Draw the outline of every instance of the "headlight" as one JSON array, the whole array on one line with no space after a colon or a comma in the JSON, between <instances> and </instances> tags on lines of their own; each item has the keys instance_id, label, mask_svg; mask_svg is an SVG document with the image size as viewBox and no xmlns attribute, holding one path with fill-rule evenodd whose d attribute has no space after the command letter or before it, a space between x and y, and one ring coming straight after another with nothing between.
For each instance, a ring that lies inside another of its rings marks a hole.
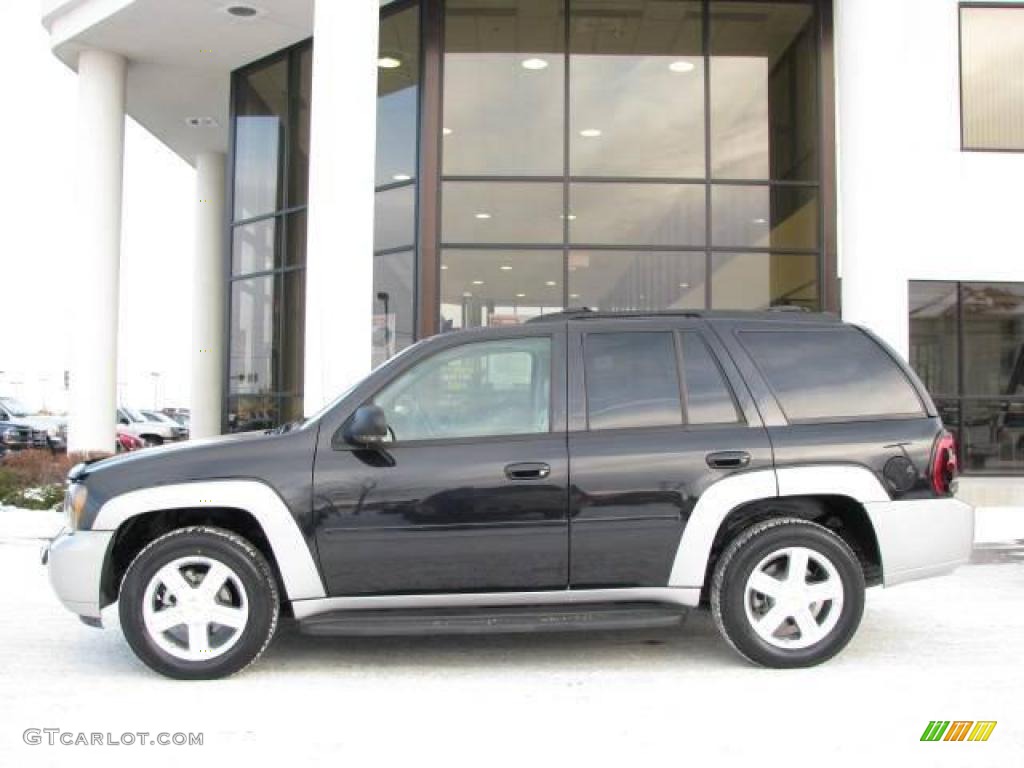
<instances>
[{"instance_id":1,"label":"headlight","mask_svg":"<svg viewBox=\"0 0 1024 768\"><path fill-rule=\"evenodd\" d=\"M69 529L74 530L78 530L81 519L85 509L88 494L86 486L81 484L72 484L66 493L64 507L66 523Z\"/></svg>"},{"instance_id":2,"label":"headlight","mask_svg":"<svg viewBox=\"0 0 1024 768\"><path fill-rule=\"evenodd\" d=\"M3 442L10 443L17 443L19 435L17 428L11 427L5 429L0 434L0 438Z\"/></svg>"}]
</instances>

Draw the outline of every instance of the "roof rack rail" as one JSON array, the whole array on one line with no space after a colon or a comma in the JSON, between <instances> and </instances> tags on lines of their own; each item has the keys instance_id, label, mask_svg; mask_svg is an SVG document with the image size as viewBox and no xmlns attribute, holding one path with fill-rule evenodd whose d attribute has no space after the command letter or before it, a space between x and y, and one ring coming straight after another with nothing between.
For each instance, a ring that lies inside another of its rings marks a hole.
<instances>
[{"instance_id":1,"label":"roof rack rail","mask_svg":"<svg viewBox=\"0 0 1024 768\"><path fill-rule=\"evenodd\" d=\"M758 310L724 310L720 309L706 310L695 309L637 310L603 310L586 307L572 307L556 312L536 316L527 320L526 324L538 324L572 320L603 319L636 319L666 317L687 318L722 319L749 318L767 320L779 315L791 315L793 320L822 320L838 322L839 318L831 313L814 311L798 305L780 305Z\"/></svg>"}]
</instances>

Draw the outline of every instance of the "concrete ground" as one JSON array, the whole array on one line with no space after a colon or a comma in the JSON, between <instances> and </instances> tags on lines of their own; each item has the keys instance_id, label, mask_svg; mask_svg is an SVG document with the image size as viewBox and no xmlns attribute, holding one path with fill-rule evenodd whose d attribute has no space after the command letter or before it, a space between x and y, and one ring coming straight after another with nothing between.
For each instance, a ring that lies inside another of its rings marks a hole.
<instances>
[{"instance_id":1,"label":"concrete ground","mask_svg":"<svg viewBox=\"0 0 1024 768\"><path fill-rule=\"evenodd\" d=\"M85 627L55 601L38 558L40 540L53 524L48 514L0 511L0 766L205 763L228 758L234 766L321 763L356 766L685 766L718 759L725 765L836 765L1021 766L1024 745L1024 512L1014 542L978 545L974 563L949 577L871 592L859 634L838 658L813 670L780 671L753 668L734 655L717 634L708 615L697 612L681 630L468 638L338 639L304 637L286 628L257 665L225 681L194 683L171 682L152 673L133 657L115 624L102 631ZM107 733L118 739L126 732L203 732L204 746L26 746L22 733L30 728ZM930 720L998 720L988 743L923 743L918 741Z\"/></svg>"}]
</instances>

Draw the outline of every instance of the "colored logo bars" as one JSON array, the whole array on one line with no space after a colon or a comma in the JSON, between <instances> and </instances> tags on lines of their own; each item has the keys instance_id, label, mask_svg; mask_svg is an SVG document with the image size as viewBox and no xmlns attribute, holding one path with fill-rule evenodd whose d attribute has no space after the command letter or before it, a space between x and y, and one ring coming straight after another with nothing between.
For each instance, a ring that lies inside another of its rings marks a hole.
<instances>
[{"instance_id":1,"label":"colored logo bars","mask_svg":"<svg viewBox=\"0 0 1024 768\"><path fill-rule=\"evenodd\" d=\"M921 737L920 741L987 741L998 721L930 721Z\"/></svg>"}]
</instances>

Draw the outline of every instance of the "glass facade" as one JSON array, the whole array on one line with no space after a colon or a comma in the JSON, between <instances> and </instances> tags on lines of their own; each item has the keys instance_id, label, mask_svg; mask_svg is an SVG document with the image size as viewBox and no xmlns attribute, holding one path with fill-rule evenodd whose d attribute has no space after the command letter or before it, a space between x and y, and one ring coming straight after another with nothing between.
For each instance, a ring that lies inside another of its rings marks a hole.
<instances>
[{"instance_id":1,"label":"glass facade","mask_svg":"<svg viewBox=\"0 0 1024 768\"><path fill-rule=\"evenodd\" d=\"M831 141L820 142L831 93L820 70L828 3L811 0L757 2L730 0L394 0L380 4L377 90L372 363L374 367L421 336L454 328L515 323L569 306L625 310L834 306L821 291L836 275L823 267L832 238ZM233 83L229 418L231 428L256 428L280 423L301 413L311 40L236 72Z\"/></svg>"},{"instance_id":2,"label":"glass facade","mask_svg":"<svg viewBox=\"0 0 1024 768\"><path fill-rule=\"evenodd\" d=\"M820 307L823 250L817 4L809 2L769 2L622 0L445 0L444 15L441 148L440 307L442 329L516 322L566 305L613 309Z\"/></svg>"},{"instance_id":3,"label":"glass facade","mask_svg":"<svg viewBox=\"0 0 1024 768\"><path fill-rule=\"evenodd\" d=\"M271 427L302 416L304 356L306 207L308 190L312 45L307 42L238 71L233 79L232 157L230 250L229 345L227 396L227 427L231 432Z\"/></svg>"},{"instance_id":4,"label":"glass facade","mask_svg":"<svg viewBox=\"0 0 1024 768\"><path fill-rule=\"evenodd\" d=\"M912 281L910 285L910 357L912 365L932 394L948 428L957 434L963 469L967 473L1024 474L1024 283L995 283Z\"/></svg>"}]
</instances>

